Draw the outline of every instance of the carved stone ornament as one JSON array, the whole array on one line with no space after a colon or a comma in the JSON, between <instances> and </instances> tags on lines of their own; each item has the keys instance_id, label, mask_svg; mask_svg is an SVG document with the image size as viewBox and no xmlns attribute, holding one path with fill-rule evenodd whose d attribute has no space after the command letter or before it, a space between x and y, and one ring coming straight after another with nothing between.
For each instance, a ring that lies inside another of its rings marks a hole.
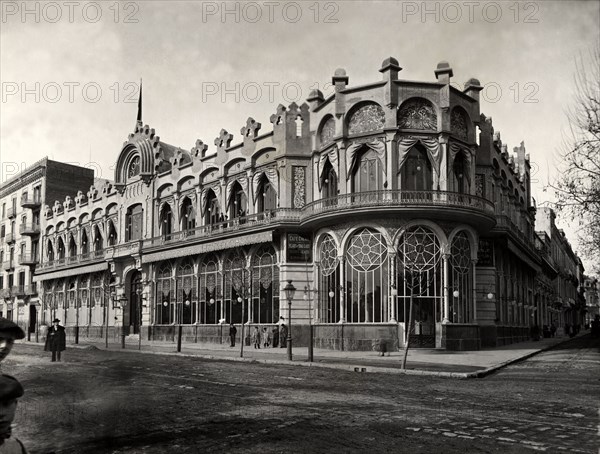
<instances>
[{"instance_id":1,"label":"carved stone ornament","mask_svg":"<svg viewBox=\"0 0 600 454\"><path fill-rule=\"evenodd\" d=\"M335 132L335 121L333 117L330 117L323 125L321 129L319 138L321 146L325 146L331 142L334 136Z\"/></svg>"},{"instance_id":2,"label":"carved stone ornament","mask_svg":"<svg viewBox=\"0 0 600 454\"><path fill-rule=\"evenodd\" d=\"M348 122L348 131L350 135L380 130L385 126L385 112L379 105L373 104L368 104L359 108L353 113Z\"/></svg>"},{"instance_id":3,"label":"carved stone ornament","mask_svg":"<svg viewBox=\"0 0 600 454\"><path fill-rule=\"evenodd\" d=\"M468 132L466 115L459 109L454 109L451 114L451 130L452 134L459 138L463 140L467 140L468 136Z\"/></svg>"},{"instance_id":4,"label":"carved stone ornament","mask_svg":"<svg viewBox=\"0 0 600 454\"><path fill-rule=\"evenodd\" d=\"M411 100L403 104L399 112L398 123L399 127L403 129L432 130L437 130L437 115L433 106L429 101L420 98Z\"/></svg>"}]
</instances>

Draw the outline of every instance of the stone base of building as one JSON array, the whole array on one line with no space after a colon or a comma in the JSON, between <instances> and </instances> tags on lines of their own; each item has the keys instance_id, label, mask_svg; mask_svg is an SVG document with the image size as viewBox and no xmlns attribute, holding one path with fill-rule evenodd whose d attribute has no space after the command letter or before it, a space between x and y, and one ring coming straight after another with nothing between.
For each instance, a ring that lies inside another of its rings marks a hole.
<instances>
[{"instance_id":1,"label":"stone base of building","mask_svg":"<svg viewBox=\"0 0 600 454\"><path fill-rule=\"evenodd\" d=\"M404 323L381 324L316 324L312 326L314 347L342 351L378 351L383 342L387 351L397 351L404 347ZM529 340L529 329L524 327L466 324L436 324L435 348L451 351L464 351L501 346ZM182 325L181 330L181 342L185 344L196 343L229 344L229 325ZM108 337L109 343L120 343L123 335L132 336L134 327L109 326L80 326L79 331L79 342L91 341L98 342ZM154 325L140 327L142 342L170 342L177 343L179 334L179 325ZM293 346L306 347L310 341L310 326L306 324L292 326ZM247 345L251 345L251 337L254 326L267 327L270 334L274 325L252 325L244 326L244 335ZM73 325L66 327L67 343L74 343L76 329ZM433 345L419 343L418 336L411 336L411 348L428 347L434 349ZM242 335L241 325L237 325L237 343ZM44 340L45 331L39 333L40 342Z\"/></svg>"}]
</instances>

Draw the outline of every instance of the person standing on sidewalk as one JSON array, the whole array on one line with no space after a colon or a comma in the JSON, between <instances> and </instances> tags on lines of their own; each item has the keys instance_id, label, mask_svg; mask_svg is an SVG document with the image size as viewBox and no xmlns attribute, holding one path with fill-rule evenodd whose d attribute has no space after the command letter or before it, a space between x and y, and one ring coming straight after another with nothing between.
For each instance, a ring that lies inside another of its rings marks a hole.
<instances>
[{"instance_id":1,"label":"person standing on sidewalk","mask_svg":"<svg viewBox=\"0 0 600 454\"><path fill-rule=\"evenodd\" d=\"M263 329L262 336L262 340L264 348L267 348L270 344L270 335L267 327L264 327Z\"/></svg>"},{"instance_id":2,"label":"person standing on sidewalk","mask_svg":"<svg viewBox=\"0 0 600 454\"><path fill-rule=\"evenodd\" d=\"M277 348L279 343L279 325L276 324L273 328L272 331L272 337L273 343L272 347L275 348Z\"/></svg>"},{"instance_id":3,"label":"person standing on sidewalk","mask_svg":"<svg viewBox=\"0 0 600 454\"><path fill-rule=\"evenodd\" d=\"M66 341L65 328L59 324L60 320L56 317L53 321L53 326L48 330L45 344L44 351L52 351L52 362L61 361L61 352L66 350Z\"/></svg>"},{"instance_id":4,"label":"person standing on sidewalk","mask_svg":"<svg viewBox=\"0 0 600 454\"><path fill-rule=\"evenodd\" d=\"M280 348L285 348L287 347L287 343L288 327L284 324L286 323L282 323L280 327Z\"/></svg>"},{"instance_id":5,"label":"person standing on sidewalk","mask_svg":"<svg viewBox=\"0 0 600 454\"><path fill-rule=\"evenodd\" d=\"M235 345L237 330L233 323L231 323L230 326L229 331L230 343L230 347L234 347Z\"/></svg>"},{"instance_id":6,"label":"person standing on sidewalk","mask_svg":"<svg viewBox=\"0 0 600 454\"><path fill-rule=\"evenodd\" d=\"M5 358L6 358L12 349L14 344L14 341L18 339L23 339L25 335L24 331L16 324L9 320L4 318L0 318L0 362Z\"/></svg>"},{"instance_id":7,"label":"person standing on sidewalk","mask_svg":"<svg viewBox=\"0 0 600 454\"><path fill-rule=\"evenodd\" d=\"M260 343L261 345L261 333L258 326L255 326L252 335L252 339L255 350L256 348L260 349L261 348Z\"/></svg>"}]
</instances>

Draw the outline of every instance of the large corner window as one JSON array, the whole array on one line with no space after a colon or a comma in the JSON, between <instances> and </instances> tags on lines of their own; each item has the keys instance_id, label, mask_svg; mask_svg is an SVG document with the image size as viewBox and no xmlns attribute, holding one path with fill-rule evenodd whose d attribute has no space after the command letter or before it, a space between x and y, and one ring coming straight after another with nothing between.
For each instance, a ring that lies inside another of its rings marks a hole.
<instances>
[{"instance_id":1,"label":"large corner window","mask_svg":"<svg viewBox=\"0 0 600 454\"><path fill-rule=\"evenodd\" d=\"M381 162L376 153L371 149L366 150L368 151L363 152L358 161L355 165L353 171L352 188L354 192L359 192L378 191L383 189L383 171Z\"/></svg>"}]
</instances>

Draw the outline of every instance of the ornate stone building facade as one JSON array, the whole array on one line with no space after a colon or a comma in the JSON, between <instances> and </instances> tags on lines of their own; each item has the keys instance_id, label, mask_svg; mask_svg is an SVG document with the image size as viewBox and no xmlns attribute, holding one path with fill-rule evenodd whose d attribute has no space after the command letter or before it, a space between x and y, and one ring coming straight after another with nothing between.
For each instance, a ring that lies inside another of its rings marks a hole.
<instances>
[{"instance_id":1,"label":"ornate stone building facade","mask_svg":"<svg viewBox=\"0 0 600 454\"><path fill-rule=\"evenodd\" d=\"M413 345L455 349L475 349L485 345L514 342L526 338L534 306L534 279L542 263L534 245L534 209L530 195L529 159L522 144L510 157L488 119L480 113L478 80L470 79L462 92L449 85L453 72L447 62L438 64L433 82L414 82L397 79L401 68L393 57L382 62L380 82L350 88L345 70L337 69L332 80L335 92L326 99L320 91L312 91L305 105L278 106L271 118L269 131L261 133L261 124L250 117L241 129L242 141L232 146L233 135L222 129L211 148L199 139L189 151L163 142L152 128L139 122L117 156L114 182L81 190L76 197L45 207L42 242L43 260L35 278L42 284L45 321L60 313L70 329L80 325L89 336L141 333L144 339L173 339L175 326L183 325L184 341L220 340L223 322L269 324L290 315L280 289L291 279L298 290L291 306L295 344L306 344L307 325L314 325L315 345L348 349L370 349L374 339L386 339L403 346L411 323Z\"/></svg>"}]
</instances>

